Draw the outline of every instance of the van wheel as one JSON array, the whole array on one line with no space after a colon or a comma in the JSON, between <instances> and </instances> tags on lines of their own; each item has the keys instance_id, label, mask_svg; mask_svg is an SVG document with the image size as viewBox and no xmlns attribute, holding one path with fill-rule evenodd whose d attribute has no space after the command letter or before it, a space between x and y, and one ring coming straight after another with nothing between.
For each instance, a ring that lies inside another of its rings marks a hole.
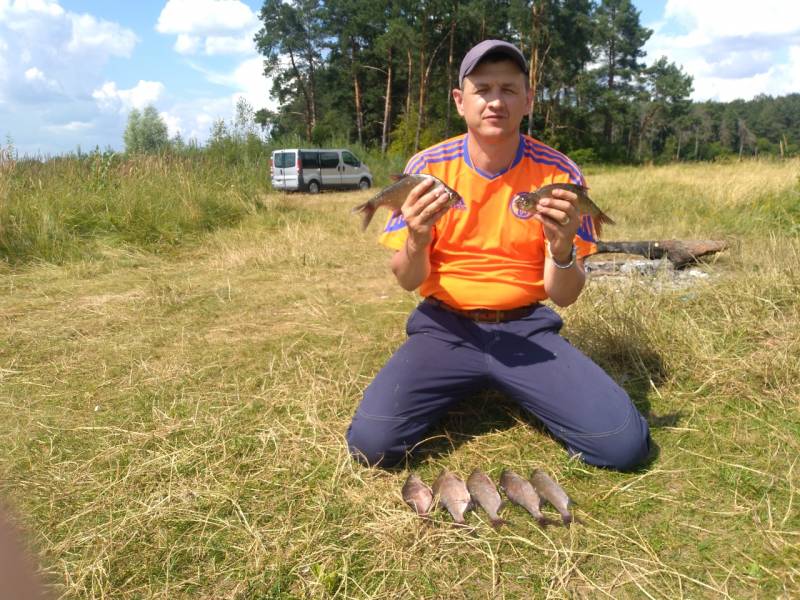
<instances>
[{"instance_id":1,"label":"van wheel","mask_svg":"<svg viewBox=\"0 0 800 600\"><path fill-rule=\"evenodd\" d=\"M320 186L318 182L313 180L308 183L307 189L310 194L315 194L319 193L320 189Z\"/></svg>"},{"instance_id":2,"label":"van wheel","mask_svg":"<svg viewBox=\"0 0 800 600\"><path fill-rule=\"evenodd\" d=\"M369 180L365 178L364 178L360 180L359 185L359 189L361 190L365 190L369 189L371 185Z\"/></svg>"}]
</instances>

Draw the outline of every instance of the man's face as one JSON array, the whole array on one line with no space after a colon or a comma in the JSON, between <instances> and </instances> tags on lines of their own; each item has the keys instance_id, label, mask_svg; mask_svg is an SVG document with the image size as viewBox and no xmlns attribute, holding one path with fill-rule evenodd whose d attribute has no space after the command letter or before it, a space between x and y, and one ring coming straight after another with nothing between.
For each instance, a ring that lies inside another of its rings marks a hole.
<instances>
[{"instance_id":1,"label":"man's face","mask_svg":"<svg viewBox=\"0 0 800 600\"><path fill-rule=\"evenodd\" d=\"M511 136L518 137L521 120L528 112L533 95L526 87L526 76L512 60L503 60L498 62L483 62L464 79L463 90L457 89L453 90L453 95L459 114L464 117L470 133L488 140L501 141Z\"/></svg>"}]
</instances>

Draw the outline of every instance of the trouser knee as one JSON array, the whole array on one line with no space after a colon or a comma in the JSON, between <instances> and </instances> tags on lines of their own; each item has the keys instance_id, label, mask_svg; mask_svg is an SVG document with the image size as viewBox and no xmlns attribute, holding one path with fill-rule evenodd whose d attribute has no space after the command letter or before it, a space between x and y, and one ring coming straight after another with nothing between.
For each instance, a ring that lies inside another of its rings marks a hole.
<instances>
[{"instance_id":1,"label":"trouser knee","mask_svg":"<svg viewBox=\"0 0 800 600\"><path fill-rule=\"evenodd\" d=\"M643 417L637 413L629 426L622 431L610 436L595 439L588 449L581 451L583 460L590 464L622 471L628 471L634 469L648 458L650 451L650 438L648 425Z\"/></svg>"},{"instance_id":2,"label":"trouser knee","mask_svg":"<svg viewBox=\"0 0 800 600\"><path fill-rule=\"evenodd\" d=\"M399 448L381 427L373 427L362 421L354 419L347 432L347 444L351 456L363 464L370 466L376 466L384 468L389 468L395 466L404 459L405 451L401 444Z\"/></svg>"}]
</instances>

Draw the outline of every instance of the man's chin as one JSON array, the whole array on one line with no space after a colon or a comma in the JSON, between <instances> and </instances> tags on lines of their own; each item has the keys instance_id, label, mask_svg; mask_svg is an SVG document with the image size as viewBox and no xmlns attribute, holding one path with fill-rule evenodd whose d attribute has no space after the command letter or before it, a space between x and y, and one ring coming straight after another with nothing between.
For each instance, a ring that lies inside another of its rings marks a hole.
<instances>
[{"instance_id":1,"label":"man's chin","mask_svg":"<svg viewBox=\"0 0 800 600\"><path fill-rule=\"evenodd\" d=\"M507 128L494 125L488 125L485 123L474 133L487 141L501 142L511 137L515 137L519 134L516 130L512 130Z\"/></svg>"}]
</instances>

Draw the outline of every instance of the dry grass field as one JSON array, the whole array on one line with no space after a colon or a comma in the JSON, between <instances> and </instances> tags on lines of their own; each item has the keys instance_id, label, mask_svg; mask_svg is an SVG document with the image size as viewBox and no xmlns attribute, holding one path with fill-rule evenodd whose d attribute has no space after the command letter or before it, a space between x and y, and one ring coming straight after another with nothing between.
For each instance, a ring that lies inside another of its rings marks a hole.
<instances>
[{"instance_id":1,"label":"dry grass field","mask_svg":"<svg viewBox=\"0 0 800 600\"><path fill-rule=\"evenodd\" d=\"M362 234L349 209L370 193L329 193L313 196L256 192L259 207L218 228L157 253L113 238L94 238L85 257L73 251L62 261L0 265L0 489L28 530L57 598L257 599L702 598L798 598L800 587L800 161L790 161L589 170L594 199L619 223L606 231L606 239L725 239L732 248L697 269L709 276L671 287L666 275L591 279L579 301L564 311L565 335L622 383L649 421L659 452L636 473L619 473L589 467L573 459L532 421L499 395L482 394L464 403L431 433L420 458L396 472L367 469L349 460L344 431L366 385L403 339L405 318L419 298L398 288L387 268L388 252L376 244L377 226ZM517 506L503 509L510 525L494 531L481 511L467 515L475 530L459 531L441 514L427 527L401 502L400 489L410 467L430 482L444 466L466 475L477 465L496 477L505 466L524 473L543 466L573 494L582 525L541 529ZM193 187L181 187L190 202Z\"/></svg>"}]
</instances>

